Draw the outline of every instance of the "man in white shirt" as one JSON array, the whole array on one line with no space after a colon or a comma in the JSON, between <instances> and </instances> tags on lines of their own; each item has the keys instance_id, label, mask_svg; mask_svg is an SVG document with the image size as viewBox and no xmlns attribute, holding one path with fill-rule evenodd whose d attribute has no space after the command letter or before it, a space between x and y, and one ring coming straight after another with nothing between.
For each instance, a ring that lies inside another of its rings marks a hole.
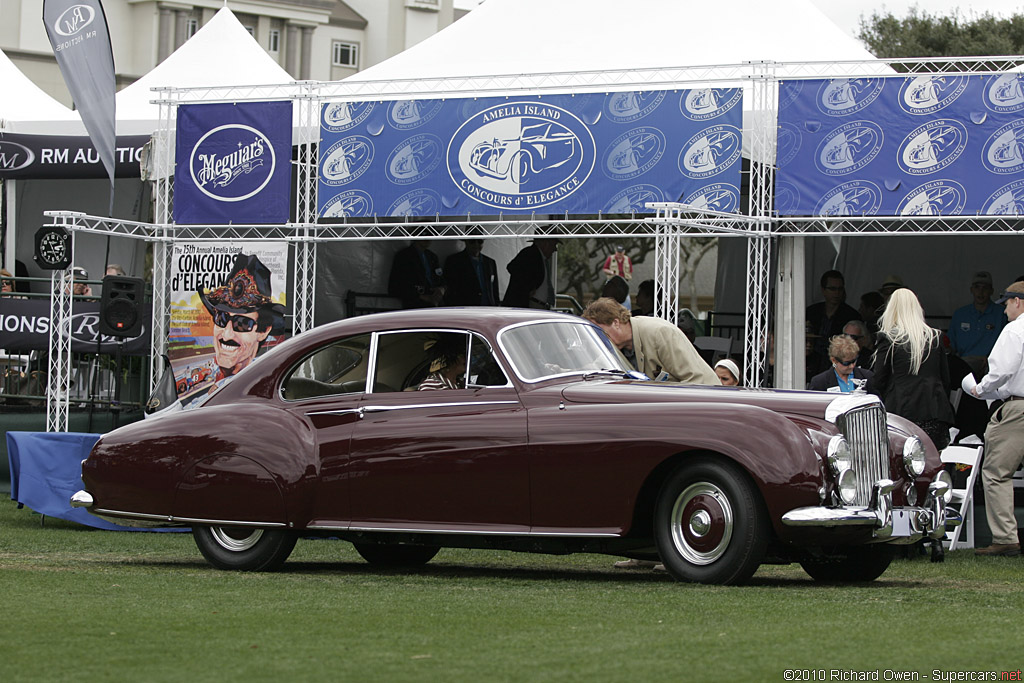
<instances>
[{"instance_id":1,"label":"man in white shirt","mask_svg":"<svg viewBox=\"0 0 1024 683\"><path fill-rule=\"evenodd\" d=\"M981 474L984 490L987 521L992 532L992 545L975 550L976 555L1017 557L1020 551L1014 507L1012 476L1024 460L1024 316L1024 282L1013 282L996 303L1005 303L1005 312L1010 322L1002 329L989 357L989 371L970 391L975 397L986 399L1000 399L1005 402L993 413L985 432L985 449Z\"/></svg>"}]
</instances>

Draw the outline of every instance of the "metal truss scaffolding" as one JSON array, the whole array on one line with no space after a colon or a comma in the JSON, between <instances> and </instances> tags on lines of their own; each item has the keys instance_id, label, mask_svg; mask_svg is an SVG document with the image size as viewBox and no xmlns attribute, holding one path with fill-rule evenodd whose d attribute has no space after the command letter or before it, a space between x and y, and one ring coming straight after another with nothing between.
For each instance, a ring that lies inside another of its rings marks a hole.
<instances>
[{"instance_id":1,"label":"metal truss scaffolding","mask_svg":"<svg viewBox=\"0 0 1024 683\"><path fill-rule=\"evenodd\" d=\"M470 227L493 239L543 233L564 238L646 236L655 238L656 277L665 295L657 301L659 315L675 322L680 273L679 244L689 234L744 236L748 240L744 346L744 384L759 387L765 378L770 314L772 243L794 237L876 234L1024 234L1024 220L999 216L779 218L774 211L773 196L778 87L782 79L879 77L921 73L978 74L1011 71L1024 64L1024 55L1006 57L789 63L765 61L694 67L667 67L622 71L572 72L426 80L350 80L326 83L303 81L277 85L154 89L160 109L159 125L142 159L142 178L154 182L155 224L143 224L65 212L46 212L53 225L60 225L72 232L97 232L154 242L151 382L155 384L163 368L169 320L168 281L173 243L179 240L286 240L293 243L293 330L298 333L312 328L315 293L317 245L326 241L407 238L458 238L470 235ZM672 202L647 205L654 216L555 216L435 217L410 220L349 219L317 224L317 153L320 109L325 102L518 95L743 86L750 116L743 130L750 142L749 210L746 215L713 213ZM176 225L173 221L173 178L177 108L184 104L274 100L292 101L296 188L293 220L286 225ZM47 428L52 431L66 430L70 365L70 270L53 273ZM802 269L802 250L783 250L797 257L784 259L786 268ZM786 320L777 321L777 330L785 330ZM804 331L788 329L790 336Z\"/></svg>"}]
</instances>

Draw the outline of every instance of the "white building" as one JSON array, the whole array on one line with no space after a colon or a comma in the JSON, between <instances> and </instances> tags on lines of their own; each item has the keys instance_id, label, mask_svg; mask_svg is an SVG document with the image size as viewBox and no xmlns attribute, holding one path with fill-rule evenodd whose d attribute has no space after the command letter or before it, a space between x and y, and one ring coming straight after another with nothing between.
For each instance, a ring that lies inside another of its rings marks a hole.
<instances>
[{"instance_id":1,"label":"white building","mask_svg":"<svg viewBox=\"0 0 1024 683\"><path fill-rule=\"evenodd\" d=\"M105 0L103 4L109 27L119 88L129 85L166 58L226 4L257 41L292 77L299 80L338 80L387 59L444 28L469 10L454 8L458 0L242 0L198 0L179 2L148 0ZM42 21L42 0L0 0L0 49L43 90L69 107L73 103L57 67Z\"/></svg>"}]
</instances>

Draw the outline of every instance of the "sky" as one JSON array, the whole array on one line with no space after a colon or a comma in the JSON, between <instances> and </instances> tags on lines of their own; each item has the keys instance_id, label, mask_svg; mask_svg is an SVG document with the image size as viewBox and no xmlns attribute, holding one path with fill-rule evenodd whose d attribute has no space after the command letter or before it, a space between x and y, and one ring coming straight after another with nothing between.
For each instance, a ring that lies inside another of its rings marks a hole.
<instances>
[{"instance_id":1,"label":"sky","mask_svg":"<svg viewBox=\"0 0 1024 683\"><path fill-rule=\"evenodd\" d=\"M950 15L959 7L963 16L981 15L987 12L997 16L1008 16L1015 13L1024 14L1024 0L811 0L816 6L852 36L856 37L859 30L861 16L869 17L876 11L880 13L887 11L899 18L906 16L910 8L916 6L921 10L939 16ZM454 0L455 7L469 9L476 6L482 0Z\"/></svg>"}]
</instances>

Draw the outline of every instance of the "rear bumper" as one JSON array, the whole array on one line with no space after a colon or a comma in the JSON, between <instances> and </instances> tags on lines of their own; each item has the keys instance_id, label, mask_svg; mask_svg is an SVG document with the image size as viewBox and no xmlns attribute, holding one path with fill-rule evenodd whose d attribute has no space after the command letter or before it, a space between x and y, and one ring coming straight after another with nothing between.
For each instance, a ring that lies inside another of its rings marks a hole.
<instances>
[{"instance_id":1,"label":"rear bumper","mask_svg":"<svg viewBox=\"0 0 1024 683\"><path fill-rule=\"evenodd\" d=\"M924 507L893 507L892 502L893 481L881 478L873 487L870 505L863 507L844 506L836 507L805 507L793 509L782 516L783 525L795 527L868 527L872 529L874 540L902 544L915 542L924 538L939 539L962 522L959 512L946 506L944 499L946 484L934 481L930 486Z\"/></svg>"}]
</instances>

